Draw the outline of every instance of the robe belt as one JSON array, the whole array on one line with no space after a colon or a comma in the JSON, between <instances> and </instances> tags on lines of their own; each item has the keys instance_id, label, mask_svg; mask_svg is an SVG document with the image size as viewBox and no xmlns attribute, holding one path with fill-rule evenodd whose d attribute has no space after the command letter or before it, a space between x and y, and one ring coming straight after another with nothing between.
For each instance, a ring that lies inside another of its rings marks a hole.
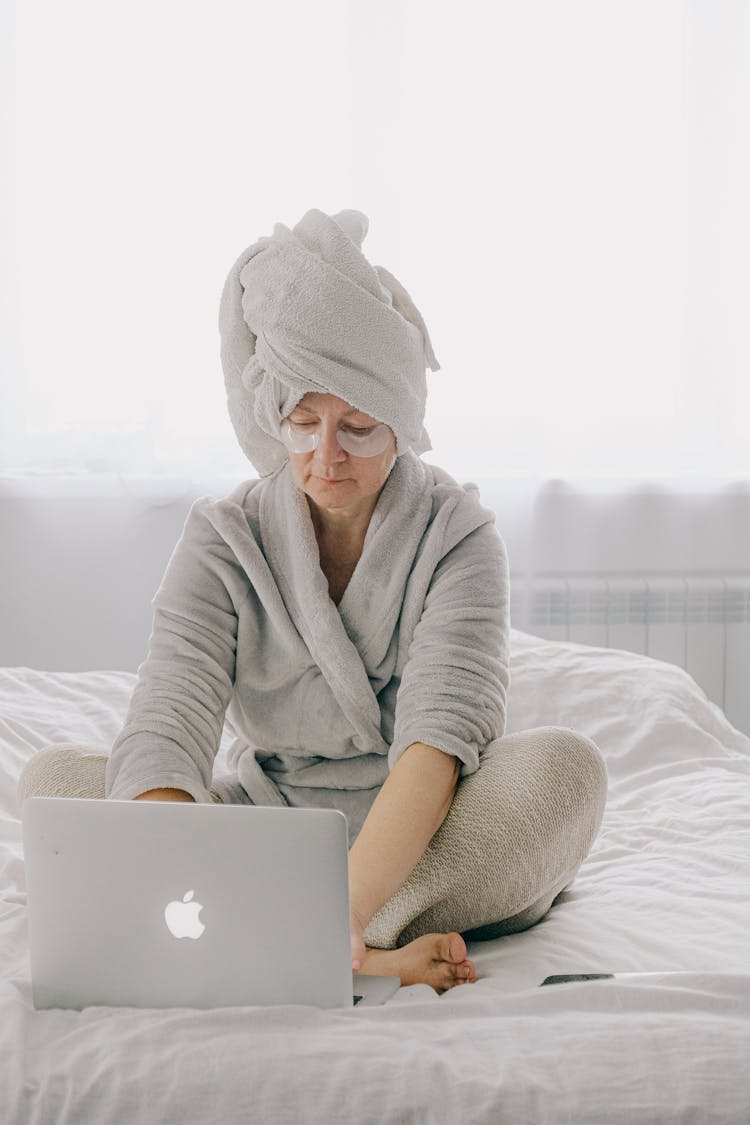
<instances>
[{"instance_id":1,"label":"robe belt","mask_svg":"<svg viewBox=\"0 0 750 1125\"><path fill-rule=\"evenodd\" d=\"M254 805L263 806L277 806L288 807L288 803L272 779L266 775L256 757L257 750L251 747L246 747L237 760L237 772L238 778Z\"/></svg>"}]
</instances>

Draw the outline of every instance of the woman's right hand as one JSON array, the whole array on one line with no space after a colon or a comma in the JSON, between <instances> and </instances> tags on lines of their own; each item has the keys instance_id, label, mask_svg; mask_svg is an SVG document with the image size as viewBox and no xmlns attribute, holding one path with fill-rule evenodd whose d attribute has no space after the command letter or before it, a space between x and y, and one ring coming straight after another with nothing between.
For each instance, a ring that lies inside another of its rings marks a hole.
<instances>
[{"instance_id":1,"label":"woman's right hand","mask_svg":"<svg viewBox=\"0 0 750 1125\"><path fill-rule=\"evenodd\" d=\"M147 791L133 798L133 800L148 800L169 801L194 802L194 798L190 794L183 790L175 788L161 788Z\"/></svg>"}]
</instances>

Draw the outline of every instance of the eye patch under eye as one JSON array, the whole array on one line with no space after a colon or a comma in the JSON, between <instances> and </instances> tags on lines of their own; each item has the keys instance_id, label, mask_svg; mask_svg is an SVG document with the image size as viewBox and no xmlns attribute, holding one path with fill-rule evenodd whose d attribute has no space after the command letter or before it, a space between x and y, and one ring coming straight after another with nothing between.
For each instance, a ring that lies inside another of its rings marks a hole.
<instances>
[{"instance_id":1,"label":"eye patch under eye","mask_svg":"<svg viewBox=\"0 0 750 1125\"><path fill-rule=\"evenodd\" d=\"M375 456L383 452L389 445L392 435L390 428L383 423L377 423L374 427L360 428L352 426L348 427L340 425L336 432L338 442L342 449L354 456L365 457ZM316 422L301 422L287 418L281 424L281 436L284 443L290 451L297 453L312 452L320 442L320 425Z\"/></svg>"}]
</instances>

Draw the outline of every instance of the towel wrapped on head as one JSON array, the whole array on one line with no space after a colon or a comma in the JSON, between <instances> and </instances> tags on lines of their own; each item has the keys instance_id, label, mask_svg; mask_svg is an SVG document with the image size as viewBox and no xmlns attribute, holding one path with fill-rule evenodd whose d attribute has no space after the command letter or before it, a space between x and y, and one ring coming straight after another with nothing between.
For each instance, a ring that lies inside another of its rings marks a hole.
<instances>
[{"instance_id":1,"label":"towel wrapped on head","mask_svg":"<svg viewBox=\"0 0 750 1125\"><path fill-rule=\"evenodd\" d=\"M423 423L426 403L426 365L433 371L440 370L423 318L403 286L384 267L371 265L360 250L369 226L367 216L357 210L343 210L332 216L313 208L291 230L277 222L272 236L260 238L239 256L225 282L220 302L219 323L222 362L230 418L243 451L262 477L275 472L289 457L281 438L280 423L308 392L331 393L391 427L395 435L397 457L411 449L418 455L432 448Z\"/></svg>"}]
</instances>

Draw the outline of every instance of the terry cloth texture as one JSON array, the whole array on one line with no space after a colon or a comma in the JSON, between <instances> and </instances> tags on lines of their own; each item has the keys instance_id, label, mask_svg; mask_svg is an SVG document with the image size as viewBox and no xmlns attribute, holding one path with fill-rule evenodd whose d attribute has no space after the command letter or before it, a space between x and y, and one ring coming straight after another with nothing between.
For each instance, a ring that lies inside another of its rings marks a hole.
<instances>
[{"instance_id":1,"label":"terry cloth texture","mask_svg":"<svg viewBox=\"0 0 750 1125\"><path fill-rule=\"evenodd\" d=\"M127 800L151 788L182 787L198 801L208 802L213 767L225 720L234 739L227 751L227 763L255 804L338 808L348 816L352 843L385 778L408 745L420 741L461 759L461 778L477 770L481 749L504 733L509 672L508 558L491 510L482 507L475 485L460 486L442 469L422 462L411 450L397 460L380 493L367 530L361 557L338 606L331 599L305 494L295 484L289 463L266 479L242 482L223 500L200 498L193 504L156 596L148 656L141 666L122 729L113 743L106 773L106 797Z\"/></svg>"},{"instance_id":2,"label":"terry cloth texture","mask_svg":"<svg viewBox=\"0 0 750 1125\"><path fill-rule=\"evenodd\" d=\"M459 782L449 812L404 884L374 915L363 933L366 946L391 950L427 933L460 932L468 940L483 940L521 931L539 922L574 877L598 835L606 803L607 773L602 754L591 740L566 728L545 726L511 734L495 740L482 751L479 769ZM103 798L107 755L99 748L63 744L38 751L23 769L18 788L19 807L28 795ZM250 803L241 786L227 778L212 789L212 799L226 803Z\"/></svg>"},{"instance_id":3,"label":"terry cloth texture","mask_svg":"<svg viewBox=\"0 0 750 1125\"><path fill-rule=\"evenodd\" d=\"M277 222L272 236L258 239L237 258L224 284L219 309L220 352L230 418L242 449L263 477L281 467L289 456L280 436L280 423L306 393L331 393L390 426L395 435L398 458L411 448L418 455L432 448L423 423L427 393L425 369L440 370L425 323L405 287L384 267L371 265L360 249L370 224L365 213L347 209L332 216L311 208L291 230Z\"/></svg>"}]
</instances>

